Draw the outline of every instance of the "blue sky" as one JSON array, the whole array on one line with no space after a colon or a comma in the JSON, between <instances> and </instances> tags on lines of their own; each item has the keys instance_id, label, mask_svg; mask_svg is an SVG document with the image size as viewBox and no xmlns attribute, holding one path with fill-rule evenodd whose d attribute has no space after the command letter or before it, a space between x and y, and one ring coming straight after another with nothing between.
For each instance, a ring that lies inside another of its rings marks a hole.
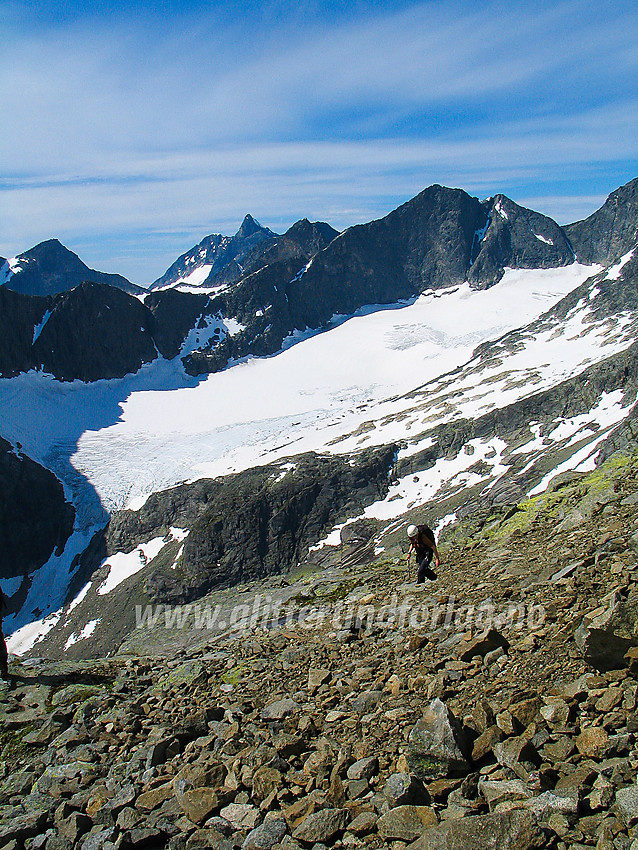
<instances>
[{"instance_id":1,"label":"blue sky","mask_svg":"<svg viewBox=\"0 0 638 850\"><path fill-rule=\"evenodd\" d=\"M610 191L638 175L638 20L634 0L542 2L382 2L378 0L306 2L174 2L135 3L118 0L0 2L0 105L4 123L0 139L0 256L11 256L55 235L91 266L144 284L160 276L175 258L210 232L234 233L246 211L279 232L301 217L325 220L340 228L381 216L432 183L460 187L481 198L501 192L564 223L582 218L598 208Z\"/></svg>"}]
</instances>

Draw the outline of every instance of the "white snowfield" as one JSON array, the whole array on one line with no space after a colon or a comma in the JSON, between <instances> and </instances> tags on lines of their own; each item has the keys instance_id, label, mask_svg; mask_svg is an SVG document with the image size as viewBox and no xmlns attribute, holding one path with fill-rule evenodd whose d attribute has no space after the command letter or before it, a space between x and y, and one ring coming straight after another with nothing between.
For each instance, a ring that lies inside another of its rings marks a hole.
<instances>
[{"instance_id":1,"label":"white snowfield","mask_svg":"<svg viewBox=\"0 0 638 850\"><path fill-rule=\"evenodd\" d=\"M547 387L628 346L635 339L630 315L615 323L591 321L598 293L594 285L560 326L547 321L539 332L522 331L515 354L502 350L502 357L471 358L476 346L531 323L601 268L576 264L551 270L507 270L500 283L485 291L472 291L467 284L424 294L413 303L365 309L347 320L335 316L335 327L321 334L298 333L277 357L248 360L200 380L185 375L180 360L159 360L120 380L64 383L34 372L0 381L3 437L22 444L24 453L56 472L77 509L76 530L61 558L53 559L35 575L22 616L13 625L23 625L37 607L46 614L59 610L64 594L58 578L106 519L105 510L141 506L148 494L186 481L226 474L312 450L341 453L400 440L406 441L406 457L427 447L421 434L442 422L459 417L475 417ZM441 461L416 481L401 480L386 500L367 509L366 515L389 519L432 497L445 481L460 488L476 481L477 475L468 469L483 457L498 477L508 468L501 461L504 444L494 440L471 446L474 451L451 461ZM627 414L627 403L613 397L605 410L592 411L591 421L608 428ZM139 552L112 558L106 588L142 561ZM556 426L599 437L586 420ZM26 628L35 637L47 626L32 624ZM27 644L17 633L11 649ZM227 333L235 329L225 319Z\"/></svg>"}]
</instances>

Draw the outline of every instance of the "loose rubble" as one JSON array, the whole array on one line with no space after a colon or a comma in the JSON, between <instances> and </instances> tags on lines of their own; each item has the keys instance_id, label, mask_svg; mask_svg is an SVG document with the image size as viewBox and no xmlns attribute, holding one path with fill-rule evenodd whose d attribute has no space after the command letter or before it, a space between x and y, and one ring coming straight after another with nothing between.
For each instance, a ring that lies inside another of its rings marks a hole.
<instances>
[{"instance_id":1,"label":"loose rubble","mask_svg":"<svg viewBox=\"0 0 638 850\"><path fill-rule=\"evenodd\" d=\"M406 580L405 566L386 554L371 564L354 565L328 588L311 575L298 602L356 606L358 616L345 623L325 618L314 624L292 619L277 628L251 627L220 640L205 639L176 650L166 636L164 655L134 653L130 643L110 658L92 661L12 660L13 685L0 690L0 848L11 850L109 850L135 848L247 850L304 850L376 848L423 850L541 850L636 850L638 846L638 794L637 565L636 461L630 461L594 480L573 476L530 510L467 518L443 541L439 583L421 588ZM361 605L382 607L396 594L396 613L410 599L404 620L360 617ZM481 607L488 598L493 606L489 625ZM427 602L430 618L425 626L421 615ZM593 641L597 629L610 640ZM431 615L437 604L441 615L435 623Z\"/></svg>"}]
</instances>

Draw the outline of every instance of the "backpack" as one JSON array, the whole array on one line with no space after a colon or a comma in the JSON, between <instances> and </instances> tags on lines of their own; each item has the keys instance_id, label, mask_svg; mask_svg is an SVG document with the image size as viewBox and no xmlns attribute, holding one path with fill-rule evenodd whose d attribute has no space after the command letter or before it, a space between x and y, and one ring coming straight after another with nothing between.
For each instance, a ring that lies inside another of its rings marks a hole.
<instances>
[{"instance_id":1,"label":"backpack","mask_svg":"<svg viewBox=\"0 0 638 850\"><path fill-rule=\"evenodd\" d=\"M419 531L419 535L418 539L420 542L421 533L424 533L436 546L436 540L433 530L427 525L423 524L418 527Z\"/></svg>"}]
</instances>

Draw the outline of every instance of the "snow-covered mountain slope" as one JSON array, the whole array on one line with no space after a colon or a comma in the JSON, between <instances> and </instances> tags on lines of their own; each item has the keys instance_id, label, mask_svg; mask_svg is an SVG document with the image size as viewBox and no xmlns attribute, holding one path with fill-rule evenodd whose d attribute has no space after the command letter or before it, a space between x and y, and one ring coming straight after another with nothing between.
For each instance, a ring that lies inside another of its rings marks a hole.
<instances>
[{"instance_id":1,"label":"snow-covered mountain slope","mask_svg":"<svg viewBox=\"0 0 638 850\"><path fill-rule=\"evenodd\" d=\"M385 219L320 245L331 236L302 221L297 238L319 253L293 276L301 255L271 263L214 298L168 290L149 294L145 304L125 305L150 349L139 371L109 380L79 381L60 381L32 370L0 381L3 438L58 476L76 513L74 530L65 547L7 591L25 603L6 623L8 630L32 624L13 638L23 648L42 630L54 628L63 614L69 630L69 650L87 640L106 641L95 607L104 596L125 607L134 580L147 598L189 599L209 586L213 558L215 581L285 569L362 521L380 547L391 530L436 504L436 522L441 527L480 495L482 502L516 501L543 489L559 471L590 468L620 424L632 418L636 396L637 259L635 246L607 267L577 264L559 226L498 196L483 204L458 191L433 187ZM445 270L456 258L437 254L446 239L425 247L412 242L420 220L439 208L458 212L454 231L469 253L458 262L481 262L492 286L469 279L444 286ZM380 303L367 304L355 280L360 248L367 257L384 233L399 240L372 276L380 279L393 251L402 257L406 298L389 304L387 280ZM188 354L198 347L224 345L241 336L250 353L232 360L232 369L205 368L206 377L190 377ZM22 328L30 350L52 338L65 351L61 320L40 298ZM263 299L280 278L287 282L282 311L272 349L252 345L267 336L269 315ZM226 540L233 551L243 551L237 540L250 540L250 522L265 525L259 553L243 564L210 540ZM337 274L326 297L315 288L352 261L340 295ZM509 250L516 264L541 268L503 268L506 234L517 236ZM332 482L327 493L305 485L315 474ZM332 299L354 309L324 314ZM292 320L298 310L314 312L312 322ZM380 483L373 490L360 486L369 474ZM434 288L419 288L426 275L437 277ZM315 452L332 459L324 472ZM248 336L240 319L257 322ZM103 593L91 575L100 570ZM215 519L207 514L212 504L220 506ZM610 230L599 239L614 245ZM426 263L420 271L412 264L420 257ZM277 526L286 515L291 525Z\"/></svg>"},{"instance_id":2,"label":"snow-covered mountain slope","mask_svg":"<svg viewBox=\"0 0 638 850\"><path fill-rule=\"evenodd\" d=\"M479 292L463 286L424 295L413 303L336 320L334 329L299 342L277 357L252 360L198 383L184 374L179 360L157 360L134 375L111 381L61 383L32 372L0 383L0 404L7 414L3 429L11 441L22 435L24 452L56 472L77 509L76 530L64 553L32 576L32 588L19 616L9 626L28 622L34 610L55 610L61 606L69 586L58 577L73 574L72 562L106 520L105 510L140 506L149 494L184 481L223 475L313 450L347 455L364 447L402 441L398 461L416 457L434 443L431 430L459 417L475 417L551 386L591 364L629 346L635 337L632 309L616 328L595 319L596 300L604 297L602 277L597 268L572 265L557 270L509 271L498 285ZM460 459L441 463L429 477L429 487L410 487L404 475L383 508L367 508L369 516L399 517L405 510L432 497L439 486L452 479L465 486L475 480L470 469L481 459L490 466L501 444L492 440L471 443ZM603 422L620 421L629 408L614 396L599 405ZM561 318L564 300L582 289L574 307Z\"/></svg>"},{"instance_id":3,"label":"snow-covered mountain slope","mask_svg":"<svg viewBox=\"0 0 638 850\"><path fill-rule=\"evenodd\" d=\"M48 466L73 489L67 464L93 488L108 511L138 503L151 493L185 480L237 471L296 451L319 450L355 429L375 412L376 418L414 405L413 400L389 401L464 364L477 346L539 317L598 269L574 265L558 270L510 271L498 286L475 292L466 285L439 293L425 294L411 304L396 304L393 309L375 310L371 307L350 318L335 316L335 327L327 333L312 335L273 358L251 360L199 382L184 375L179 360L157 361L120 380L61 384L48 377L31 372L0 383L0 406L7 411L3 425L5 438L22 441L25 453ZM396 440L388 429L376 442Z\"/></svg>"}]
</instances>

